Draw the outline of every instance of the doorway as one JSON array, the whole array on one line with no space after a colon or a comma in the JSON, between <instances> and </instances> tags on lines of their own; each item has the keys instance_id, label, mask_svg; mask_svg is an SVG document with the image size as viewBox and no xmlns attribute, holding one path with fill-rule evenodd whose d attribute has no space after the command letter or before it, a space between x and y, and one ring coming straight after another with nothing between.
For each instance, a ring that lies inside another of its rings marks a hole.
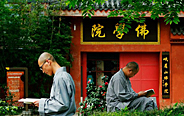
<instances>
[{"instance_id":1,"label":"doorway","mask_svg":"<svg viewBox=\"0 0 184 116\"><path fill-rule=\"evenodd\" d=\"M105 76L105 75L109 77L109 81L110 79L114 73L116 73L119 69L119 53L87 53L87 82L90 81L90 82L94 82L95 85L98 86L102 84L103 83L101 79L101 77Z\"/></svg>"}]
</instances>

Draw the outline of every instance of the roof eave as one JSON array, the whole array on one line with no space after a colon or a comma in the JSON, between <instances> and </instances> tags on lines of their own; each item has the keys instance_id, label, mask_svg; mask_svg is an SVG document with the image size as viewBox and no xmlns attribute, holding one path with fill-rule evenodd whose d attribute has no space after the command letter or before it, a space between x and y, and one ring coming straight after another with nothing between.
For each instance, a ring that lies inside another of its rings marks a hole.
<instances>
[{"instance_id":1,"label":"roof eave","mask_svg":"<svg viewBox=\"0 0 184 116\"><path fill-rule=\"evenodd\" d=\"M75 10L61 10L57 13L55 14L58 16L70 16L79 17L83 17L82 14L82 10L77 10L79 9ZM95 10L95 12L93 16L91 17L106 17L110 14L108 13L112 10ZM182 11L177 15L180 17L184 17L184 12ZM145 17L151 17L151 14L148 12L147 12ZM160 15L159 17L164 17L164 15ZM116 16L119 17L123 17L121 16Z\"/></svg>"}]
</instances>

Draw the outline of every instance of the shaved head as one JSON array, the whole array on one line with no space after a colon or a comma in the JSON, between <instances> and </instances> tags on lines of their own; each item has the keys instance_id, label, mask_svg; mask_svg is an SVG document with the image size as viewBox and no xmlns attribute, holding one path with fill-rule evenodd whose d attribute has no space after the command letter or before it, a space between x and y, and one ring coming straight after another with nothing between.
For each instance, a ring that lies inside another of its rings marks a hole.
<instances>
[{"instance_id":1,"label":"shaved head","mask_svg":"<svg viewBox=\"0 0 184 116\"><path fill-rule=\"evenodd\" d=\"M47 52L43 52L45 53L42 53L38 59L38 61L42 63L43 62L47 60L48 59L53 60L51 61L55 62L55 60L53 56L49 53Z\"/></svg>"},{"instance_id":2,"label":"shaved head","mask_svg":"<svg viewBox=\"0 0 184 116\"><path fill-rule=\"evenodd\" d=\"M130 78L134 76L138 73L139 69L139 67L137 63L135 62L129 62L123 69L123 71L126 77Z\"/></svg>"},{"instance_id":3,"label":"shaved head","mask_svg":"<svg viewBox=\"0 0 184 116\"><path fill-rule=\"evenodd\" d=\"M133 70L137 70L139 67L137 63L135 62L130 62L125 66L128 68L132 69Z\"/></svg>"}]
</instances>

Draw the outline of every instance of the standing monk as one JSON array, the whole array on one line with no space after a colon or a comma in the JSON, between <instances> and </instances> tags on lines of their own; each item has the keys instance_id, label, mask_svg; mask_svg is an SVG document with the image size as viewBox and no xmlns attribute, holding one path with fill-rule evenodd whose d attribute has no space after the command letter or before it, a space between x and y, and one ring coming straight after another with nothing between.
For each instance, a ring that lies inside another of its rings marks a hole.
<instances>
[{"instance_id":1,"label":"standing monk","mask_svg":"<svg viewBox=\"0 0 184 116\"><path fill-rule=\"evenodd\" d=\"M152 99L145 97L146 93L145 91L141 91L138 93L137 93L132 89L130 80L128 79L134 76L139 71L139 67L137 63L135 62L129 62L124 68L119 70L118 72L113 75L109 83L107 90L106 98L107 106L107 111L110 112L114 112L114 111L123 109L127 106L129 110L136 110L143 111L157 109L157 105L156 104Z\"/></svg>"},{"instance_id":2,"label":"standing monk","mask_svg":"<svg viewBox=\"0 0 184 116\"><path fill-rule=\"evenodd\" d=\"M39 110L40 115L45 116L45 115L60 116L70 116L74 115L76 110L75 97L75 87L74 82L70 74L66 72L66 67L61 67L56 61L52 55L46 52L45 52L41 54L38 60L38 64L43 73L48 74L46 75L52 76L54 73L52 88L51 87L50 98L48 99L41 99L37 101L34 102L34 105L38 107L38 112Z\"/></svg>"}]
</instances>

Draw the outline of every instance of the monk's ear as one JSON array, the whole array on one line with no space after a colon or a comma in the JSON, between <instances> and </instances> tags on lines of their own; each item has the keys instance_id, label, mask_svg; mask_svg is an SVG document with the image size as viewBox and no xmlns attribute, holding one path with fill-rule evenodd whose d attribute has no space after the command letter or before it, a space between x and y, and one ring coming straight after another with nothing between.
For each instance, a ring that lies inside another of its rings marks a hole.
<instances>
[{"instance_id":1,"label":"monk's ear","mask_svg":"<svg viewBox=\"0 0 184 116\"><path fill-rule=\"evenodd\" d=\"M50 66L51 64L51 60L46 60L46 61Z\"/></svg>"},{"instance_id":2,"label":"monk's ear","mask_svg":"<svg viewBox=\"0 0 184 116\"><path fill-rule=\"evenodd\" d=\"M131 73L134 71L132 69L128 69L128 72Z\"/></svg>"}]
</instances>

